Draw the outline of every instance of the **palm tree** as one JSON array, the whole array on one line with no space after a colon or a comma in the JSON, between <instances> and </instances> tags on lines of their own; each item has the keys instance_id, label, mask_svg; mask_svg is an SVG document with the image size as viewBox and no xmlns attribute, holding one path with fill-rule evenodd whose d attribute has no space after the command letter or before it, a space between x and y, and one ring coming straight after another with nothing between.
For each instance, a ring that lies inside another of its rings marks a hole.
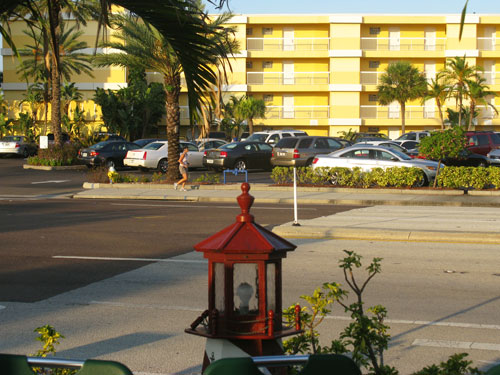
<instances>
[{"instance_id":1,"label":"palm tree","mask_svg":"<svg viewBox=\"0 0 500 375\"><path fill-rule=\"evenodd\" d=\"M447 61L444 76L450 85L451 95L454 96L457 104L459 116L459 121L458 125L462 127L462 111L464 106L463 103L464 99L468 98L470 82L479 78L478 73L479 68L474 66L470 66L465 57L456 57Z\"/></svg>"},{"instance_id":2,"label":"palm tree","mask_svg":"<svg viewBox=\"0 0 500 375\"><path fill-rule=\"evenodd\" d=\"M432 78L430 82L427 83L427 90L423 98L423 102L434 99L439 112L440 119L441 125L441 130L444 130L445 124L444 126L443 106L445 102L449 95L449 87L444 79L444 72L440 72L436 75L436 79Z\"/></svg>"},{"instance_id":3,"label":"palm tree","mask_svg":"<svg viewBox=\"0 0 500 375\"><path fill-rule=\"evenodd\" d=\"M266 106L264 100L258 99L251 97L247 96L237 104L235 111L239 114L239 117L246 119L248 122L248 129L250 134L253 134L254 130L253 122L254 118L265 118Z\"/></svg>"},{"instance_id":4,"label":"palm tree","mask_svg":"<svg viewBox=\"0 0 500 375\"><path fill-rule=\"evenodd\" d=\"M377 86L379 102L383 105L388 105L396 100L400 105L400 109L402 121L402 133L405 134L405 118L406 102L423 97L425 95L427 83L425 75L410 63L405 61L402 61L394 63L388 65L385 73L380 76L380 84Z\"/></svg>"},{"instance_id":5,"label":"palm tree","mask_svg":"<svg viewBox=\"0 0 500 375\"><path fill-rule=\"evenodd\" d=\"M135 67L153 70L162 74L166 93L167 128L167 138L169 143L168 152L168 163L167 180L175 180L178 176L178 153L180 118L179 98L181 87L181 72L186 73L186 69L168 41L156 28L132 15L116 17L115 21L120 30L115 36L116 41L106 43L102 46L122 51L118 53L104 54L97 55L94 61L97 66L105 66L114 65L126 67ZM208 43L216 38L219 43L227 39L227 34L230 30L221 29L220 25L229 19L231 15L225 14L218 17L205 31L205 37ZM207 64L218 64L220 57L217 49L211 48L205 50L205 56L197 56ZM190 110L201 107L199 99L193 107L190 101ZM233 44L229 43L225 46L229 51L233 48Z\"/></svg>"},{"instance_id":6,"label":"palm tree","mask_svg":"<svg viewBox=\"0 0 500 375\"><path fill-rule=\"evenodd\" d=\"M477 76L476 80L468 82L469 88L468 94L470 101L470 112L469 117L468 130L472 130L473 124L473 119L477 104L482 104L493 109L497 114L498 112L495 106L487 101L487 97L496 96L498 95L495 92L488 90L490 88L485 84L486 80L484 77Z\"/></svg>"},{"instance_id":7,"label":"palm tree","mask_svg":"<svg viewBox=\"0 0 500 375\"><path fill-rule=\"evenodd\" d=\"M189 2L184 0L96 0L100 3L99 25L105 24L109 25L108 14L112 4L121 6L138 15L156 27L169 43L172 49L177 55L183 67L187 85L190 108L199 108L199 103L197 99L215 80L215 76L204 56L215 51L223 58L227 56L227 51L214 40L207 40L207 16ZM43 22L44 28L50 36L50 47L53 52L51 64L55 67L52 78L53 94L52 102L57 105L52 105L52 124L57 144L61 144L60 111L60 85L59 62L60 20L63 9L70 10L74 16L78 16L82 13L77 10L78 6L87 4L91 1L53 0L48 1L46 12L39 8L36 0L3 0L0 4L0 16L4 21L15 14L23 16L25 20L38 20ZM16 51L8 32L8 27L0 26L0 31L5 38L6 43ZM226 0L208 0L212 3L217 2L221 8ZM29 13L29 17L24 17L22 13Z\"/></svg>"},{"instance_id":8,"label":"palm tree","mask_svg":"<svg viewBox=\"0 0 500 375\"><path fill-rule=\"evenodd\" d=\"M74 82L70 83L66 82L62 88L61 91L61 96L64 103L63 110L64 115L68 117L68 120L70 115L69 110L70 105L72 101L79 101L83 98L83 94L77 90Z\"/></svg>"}]
</instances>

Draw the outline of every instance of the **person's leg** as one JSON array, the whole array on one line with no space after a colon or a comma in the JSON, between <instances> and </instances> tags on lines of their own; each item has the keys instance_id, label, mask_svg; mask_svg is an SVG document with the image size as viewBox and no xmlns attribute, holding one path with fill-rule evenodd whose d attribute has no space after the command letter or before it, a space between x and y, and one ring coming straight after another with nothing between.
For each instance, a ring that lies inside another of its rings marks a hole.
<instances>
[{"instance_id":1,"label":"person's leg","mask_svg":"<svg viewBox=\"0 0 500 375\"><path fill-rule=\"evenodd\" d=\"M177 183L182 185L182 189L185 189L185 183L186 183L188 179L187 174L187 172L183 172L182 174L183 178Z\"/></svg>"}]
</instances>

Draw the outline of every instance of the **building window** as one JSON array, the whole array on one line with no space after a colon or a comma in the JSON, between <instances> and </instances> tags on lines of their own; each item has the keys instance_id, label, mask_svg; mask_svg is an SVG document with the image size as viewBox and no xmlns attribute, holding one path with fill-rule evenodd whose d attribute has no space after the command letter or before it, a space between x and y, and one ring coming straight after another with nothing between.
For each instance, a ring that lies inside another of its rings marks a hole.
<instances>
[{"instance_id":1,"label":"building window","mask_svg":"<svg viewBox=\"0 0 500 375\"><path fill-rule=\"evenodd\" d=\"M253 67L253 62L251 61L247 61L246 64L246 68L248 69L252 69Z\"/></svg>"},{"instance_id":2,"label":"building window","mask_svg":"<svg viewBox=\"0 0 500 375\"><path fill-rule=\"evenodd\" d=\"M273 62L271 61L263 61L262 66L263 69L271 69L273 66Z\"/></svg>"},{"instance_id":3,"label":"building window","mask_svg":"<svg viewBox=\"0 0 500 375\"><path fill-rule=\"evenodd\" d=\"M262 34L265 35L272 35L273 31L273 28L268 27L264 27L262 30Z\"/></svg>"},{"instance_id":4,"label":"building window","mask_svg":"<svg viewBox=\"0 0 500 375\"><path fill-rule=\"evenodd\" d=\"M265 94L263 98L264 101L267 102L272 102L274 97L273 94Z\"/></svg>"},{"instance_id":5,"label":"building window","mask_svg":"<svg viewBox=\"0 0 500 375\"><path fill-rule=\"evenodd\" d=\"M376 94L370 94L368 99L369 99L370 102L377 102L378 100L378 95Z\"/></svg>"},{"instance_id":6,"label":"building window","mask_svg":"<svg viewBox=\"0 0 500 375\"><path fill-rule=\"evenodd\" d=\"M380 27L370 27L370 35L379 35L381 30Z\"/></svg>"},{"instance_id":7,"label":"building window","mask_svg":"<svg viewBox=\"0 0 500 375\"><path fill-rule=\"evenodd\" d=\"M379 68L380 65L380 61L369 61L369 68L375 69Z\"/></svg>"},{"instance_id":8,"label":"building window","mask_svg":"<svg viewBox=\"0 0 500 375\"><path fill-rule=\"evenodd\" d=\"M247 28L246 31L246 35L253 35L253 29L251 28Z\"/></svg>"}]
</instances>

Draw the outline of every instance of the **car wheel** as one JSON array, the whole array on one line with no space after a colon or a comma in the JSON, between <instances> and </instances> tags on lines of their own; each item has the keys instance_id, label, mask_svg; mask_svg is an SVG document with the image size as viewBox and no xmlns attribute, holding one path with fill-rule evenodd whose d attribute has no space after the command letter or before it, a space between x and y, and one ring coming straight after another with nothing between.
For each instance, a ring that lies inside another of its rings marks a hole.
<instances>
[{"instance_id":1,"label":"car wheel","mask_svg":"<svg viewBox=\"0 0 500 375\"><path fill-rule=\"evenodd\" d=\"M478 167L481 167L485 168L489 166L487 164L484 160L482 161L478 164Z\"/></svg>"},{"instance_id":2,"label":"car wheel","mask_svg":"<svg viewBox=\"0 0 500 375\"><path fill-rule=\"evenodd\" d=\"M418 180L417 181L414 185L414 187L423 187L428 185L428 179L426 175L422 171L422 177Z\"/></svg>"},{"instance_id":3,"label":"car wheel","mask_svg":"<svg viewBox=\"0 0 500 375\"><path fill-rule=\"evenodd\" d=\"M167 173L168 167L168 160L166 159L161 159L158 164L158 170L163 173Z\"/></svg>"},{"instance_id":4,"label":"car wheel","mask_svg":"<svg viewBox=\"0 0 500 375\"><path fill-rule=\"evenodd\" d=\"M112 167L115 168L116 166L116 164L114 160L112 159L107 159L105 163L106 168L108 168L108 169Z\"/></svg>"},{"instance_id":5,"label":"car wheel","mask_svg":"<svg viewBox=\"0 0 500 375\"><path fill-rule=\"evenodd\" d=\"M234 165L234 169L242 170L246 170L247 168L246 162L242 159L240 159L236 161Z\"/></svg>"}]
</instances>

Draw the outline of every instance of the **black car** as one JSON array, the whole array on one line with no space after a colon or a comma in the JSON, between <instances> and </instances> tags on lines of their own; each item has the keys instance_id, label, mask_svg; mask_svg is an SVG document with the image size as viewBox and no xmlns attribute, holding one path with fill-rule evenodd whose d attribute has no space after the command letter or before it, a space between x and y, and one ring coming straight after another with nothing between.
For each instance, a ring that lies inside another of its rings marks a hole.
<instances>
[{"instance_id":1,"label":"black car","mask_svg":"<svg viewBox=\"0 0 500 375\"><path fill-rule=\"evenodd\" d=\"M79 150L78 157L81 163L86 164L89 168L103 165L107 167L123 167L123 161L128 151L139 148L137 144L130 142L117 140L119 141L103 141L86 148Z\"/></svg>"},{"instance_id":2,"label":"black car","mask_svg":"<svg viewBox=\"0 0 500 375\"><path fill-rule=\"evenodd\" d=\"M487 167L491 164L487 156L471 152L467 149L462 151L457 158L447 158L443 160L443 164L447 166L456 166L477 167Z\"/></svg>"},{"instance_id":3,"label":"black car","mask_svg":"<svg viewBox=\"0 0 500 375\"><path fill-rule=\"evenodd\" d=\"M239 169L243 170L248 169L258 169L271 170L271 165L270 161L272 154L272 148L269 144L262 142L236 142L226 144L216 149L205 151L203 158L203 165L209 169L215 170L219 171L223 169Z\"/></svg>"},{"instance_id":4,"label":"black car","mask_svg":"<svg viewBox=\"0 0 500 375\"><path fill-rule=\"evenodd\" d=\"M156 138L144 138L146 139L142 139L134 140L133 142L142 148L148 144L153 142L160 141L165 141L168 139Z\"/></svg>"}]
</instances>

